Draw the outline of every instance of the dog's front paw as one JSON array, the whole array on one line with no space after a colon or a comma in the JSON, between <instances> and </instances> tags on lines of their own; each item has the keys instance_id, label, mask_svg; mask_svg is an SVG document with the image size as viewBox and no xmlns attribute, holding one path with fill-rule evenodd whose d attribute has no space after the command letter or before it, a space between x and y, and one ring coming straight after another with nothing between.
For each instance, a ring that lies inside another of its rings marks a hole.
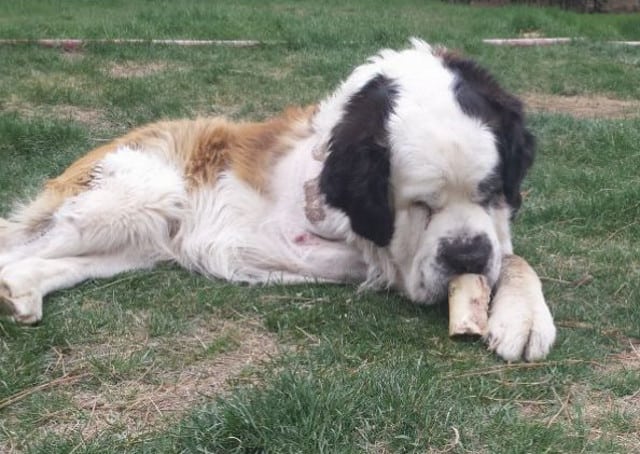
<instances>
[{"instance_id":1,"label":"dog's front paw","mask_svg":"<svg viewBox=\"0 0 640 454\"><path fill-rule=\"evenodd\" d=\"M489 319L485 339L489 350L494 352L506 361L516 361L521 359L526 349L531 329L531 318L528 313L511 313L504 311L494 312Z\"/></svg>"},{"instance_id":2,"label":"dog's front paw","mask_svg":"<svg viewBox=\"0 0 640 454\"><path fill-rule=\"evenodd\" d=\"M533 322L529 334L528 342L526 344L523 357L527 361L535 361L544 359L548 354L556 338L556 330L551 313L543 299L542 303L533 307Z\"/></svg>"},{"instance_id":3,"label":"dog's front paw","mask_svg":"<svg viewBox=\"0 0 640 454\"><path fill-rule=\"evenodd\" d=\"M530 306L531 302L521 301L511 300L510 306L499 311L494 311L489 319L485 338L488 348L506 361L517 361L523 359L527 361L534 361L544 359L555 341L556 331L550 312L544 302Z\"/></svg>"},{"instance_id":4,"label":"dog's front paw","mask_svg":"<svg viewBox=\"0 0 640 454\"><path fill-rule=\"evenodd\" d=\"M491 311L485 336L488 348L506 361L517 361L521 359L528 361L544 360L555 340L556 330L551 313L545 301L540 281L536 274L522 258L515 256L507 256L503 261L503 268L491 306Z\"/></svg>"}]
</instances>

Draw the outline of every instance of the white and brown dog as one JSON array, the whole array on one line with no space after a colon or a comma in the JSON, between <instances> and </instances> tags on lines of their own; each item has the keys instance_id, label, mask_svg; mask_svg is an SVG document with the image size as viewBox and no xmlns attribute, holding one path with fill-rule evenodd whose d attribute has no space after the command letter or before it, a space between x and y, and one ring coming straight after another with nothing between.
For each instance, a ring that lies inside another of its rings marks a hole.
<instances>
[{"instance_id":1,"label":"white and brown dog","mask_svg":"<svg viewBox=\"0 0 640 454\"><path fill-rule=\"evenodd\" d=\"M500 276L521 276L524 288L493 299L487 335L488 346L506 360L545 358L555 338L555 327L533 271L510 269L504 257L513 254L509 222L521 204L520 185L534 157L534 138L525 127L521 103L476 64L414 39L411 48L401 51L384 50L357 68L335 92L316 107L290 109L280 116L261 123L233 123L221 118L161 122L142 127L80 158L58 177L49 181L38 198L15 211L8 220L0 220L0 301L17 322L34 323L42 318L42 299L47 293L76 284L88 278L106 277L129 270L148 268L161 261L172 261L210 277L253 283L319 281L360 283L361 288L394 288L421 305L445 299L449 280L460 273L482 273L500 296Z\"/></svg>"}]
</instances>

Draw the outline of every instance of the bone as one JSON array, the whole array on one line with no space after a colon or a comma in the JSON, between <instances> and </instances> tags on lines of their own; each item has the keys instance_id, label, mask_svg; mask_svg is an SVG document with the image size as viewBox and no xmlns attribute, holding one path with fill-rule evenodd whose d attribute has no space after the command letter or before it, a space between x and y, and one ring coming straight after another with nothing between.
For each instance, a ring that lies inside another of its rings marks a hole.
<instances>
[{"instance_id":1,"label":"bone","mask_svg":"<svg viewBox=\"0 0 640 454\"><path fill-rule=\"evenodd\" d=\"M462 274L451 280L449 284L449 336L474 335L483 336L487 330L488 310L491 290L484 276L475 274Z\"/></svg>"}]
</instances>

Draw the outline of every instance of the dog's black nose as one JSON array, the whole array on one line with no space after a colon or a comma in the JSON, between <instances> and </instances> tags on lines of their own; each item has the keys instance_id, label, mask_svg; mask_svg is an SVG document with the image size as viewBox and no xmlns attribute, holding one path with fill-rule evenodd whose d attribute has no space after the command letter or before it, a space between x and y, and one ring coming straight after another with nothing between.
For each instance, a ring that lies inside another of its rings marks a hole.
<instances>
[{"instance_id":1,"label":"dog's black nose","mask_svg":"<svg viewBox=\"0 0 640 454\"><path fill-rule=\"evenodd\" d=\"M488 237L485 235L478 235L473 237L459 237L451 239L444 239L440 241L438 254L440 261L448 270L454 274L463 274L468 273L481 274L485 271L491 255L492 247Z\"/></svg>"}]
</instances>

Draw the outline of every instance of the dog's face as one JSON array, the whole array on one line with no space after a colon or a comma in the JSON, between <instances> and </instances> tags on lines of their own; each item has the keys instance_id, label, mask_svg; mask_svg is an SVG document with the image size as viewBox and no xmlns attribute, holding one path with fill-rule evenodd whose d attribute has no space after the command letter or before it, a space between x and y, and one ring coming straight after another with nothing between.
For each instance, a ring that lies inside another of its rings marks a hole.
<instances>
[{"instance_id":1,"label":"dog's face","mask_svg":"<svg viewBox=\"0 0 640 454\"><path fill-rule=\"evenodd\" d=\"M518 100L501 89L489 74L471 62L440 51L435 52L424 43L416 41L413 49L400 52L385 51L354 72L333 97L321 105L318 122L320 126L334 118L329 140L329 153L321 174L320 187L328 204L346 213L354 233L382 250L391 263L387 268L386 283L402 290L415 302L432 303L446 296L447 283L453 276L464 273L484 274L493 286L498 277L503 254L512 253L508 221L521 205L520 184L533 160L534 139L524 126L522 108Z\"/></svg>"}]
</instances>

